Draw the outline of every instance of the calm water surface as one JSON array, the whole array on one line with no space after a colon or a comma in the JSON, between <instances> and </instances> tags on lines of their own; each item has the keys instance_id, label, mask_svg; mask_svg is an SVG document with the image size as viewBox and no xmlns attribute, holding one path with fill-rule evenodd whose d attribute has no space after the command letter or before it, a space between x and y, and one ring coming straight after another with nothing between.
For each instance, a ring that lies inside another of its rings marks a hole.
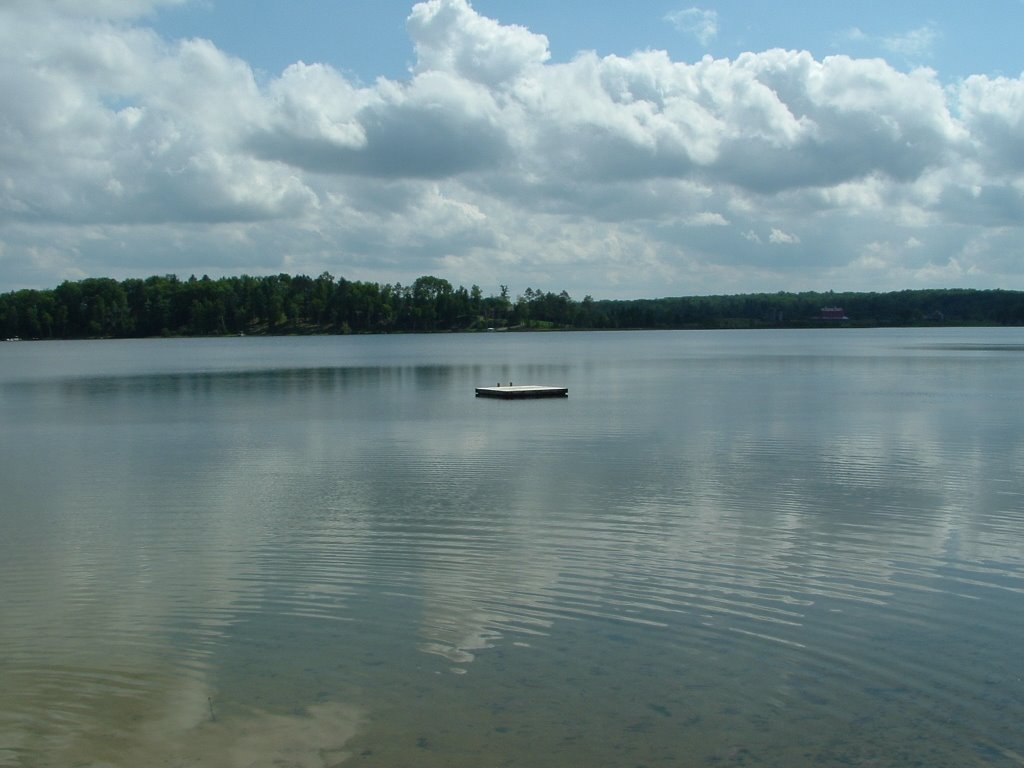
<instances>
[{"instance_id":1,"label":"calm water surface","mask_svg":"<svg viewBox=\"0 0 1024 768\"><path fill-rule=\"evenodd\" d=\"M1024 766L1024 330L934 330L604 333L5 343L0 351L0 766L840 766ZM500 382L568 385L569 399L511 402L475 399L472 387Z\"/></svg>"}]
</instances>

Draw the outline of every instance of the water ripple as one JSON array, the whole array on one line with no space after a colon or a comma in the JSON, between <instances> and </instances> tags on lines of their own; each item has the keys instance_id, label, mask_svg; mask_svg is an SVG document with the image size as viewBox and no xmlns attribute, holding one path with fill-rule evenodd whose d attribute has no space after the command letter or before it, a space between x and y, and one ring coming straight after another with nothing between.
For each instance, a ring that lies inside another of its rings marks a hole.
<instances>
[{"instance_id":1,"label":"water ripple","mask_svg":"<svg viewBox=\"0 0 1024 768\"><path fill-rule=\"evenodd\" d=\"M574 396L559 403L480 403L470 396L475 382L520 377L520 372L469 365L344 365L343 347L319 341L316 361L279 370L137 373L6 384L0 447L5 529L0 541L0 764L44 766L60 741L107 733L111 742L156 729L171 712L194 724L264 705L289 714L349 696L373 711L360 755L379 764L484 764L497 754L521 754L533 764L847 764L1011 765L1024 748L1019 732L1024 688L1018 644L1024 633L1019 396L1001 391L1019 374L1013 354L954 347L904 357L785 345L779 355L728 357L714 344L672 334L645 338L653 351L628 351L633 364L614 366L601 355L568 365L595 339L576 340L562 358L530 371L565 376ZM118 764L115 753L100 750L82 760Z\"/></svg>"}]
</instances>

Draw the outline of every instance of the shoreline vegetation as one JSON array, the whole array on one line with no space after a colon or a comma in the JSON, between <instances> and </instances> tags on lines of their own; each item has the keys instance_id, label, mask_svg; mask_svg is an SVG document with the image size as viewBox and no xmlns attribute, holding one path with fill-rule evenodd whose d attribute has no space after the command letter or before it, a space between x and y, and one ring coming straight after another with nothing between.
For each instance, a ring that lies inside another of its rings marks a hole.
<instances>
[{"instance_id":1,"label":"shoreline vegetation","mask_svg":"<svg viewBox=\"0 0 1024 768\"><path fill-rule=\"evenodd\" d=\"M498 294L485 296L479 287L454 287L446 279L424 275L408 285L351 281L324 273L317 277L285 275L179 279L175 274L139 279L88 278L45 290L26 289L0 295L0 339L142 338L168 336L287 335L501 331L952 326L1024 325L1024 291L960 289L925 289L890 292L788 292L625 300L572 299L566 291L555 293L529 288L513 299L503 284Z\"/></svg>"}]
</instances>

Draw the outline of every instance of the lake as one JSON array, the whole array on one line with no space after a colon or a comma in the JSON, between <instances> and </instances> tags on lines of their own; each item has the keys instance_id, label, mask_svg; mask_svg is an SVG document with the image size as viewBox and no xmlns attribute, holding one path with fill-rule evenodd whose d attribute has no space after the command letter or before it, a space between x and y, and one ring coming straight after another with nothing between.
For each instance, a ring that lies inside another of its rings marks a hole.
<instances>
[{"instance_id":1,"label":"lake","mask_svg":"<svg viewBox=\"0 0 1024 768\"><path fill-rule=\"evenodd\" d=\"M819 330L509 334L0 343L0 766L368 766L1018 766L1024 760L1024 329ZM568 399L504 401L474 398L474 387L500 383L568 386Z\"/></svg>"}]
</instances>

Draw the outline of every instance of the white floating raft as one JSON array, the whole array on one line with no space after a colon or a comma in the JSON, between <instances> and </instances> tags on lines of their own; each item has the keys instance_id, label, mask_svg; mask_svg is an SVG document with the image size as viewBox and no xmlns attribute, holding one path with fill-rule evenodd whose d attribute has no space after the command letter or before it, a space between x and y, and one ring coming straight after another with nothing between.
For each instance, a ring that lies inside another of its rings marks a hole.
<instances>
[{"instance_id":1,"label":"white floating raft","mask_svg":"<svg viewBox=\"0 0 1024 768\"><path fill-rule=\"evenodd\" d=\"M499 385L490 387L477 387L475 391L477 397L485 397L505 399L518 399L564 397L568 397L568 387L561 387L534 385L514 385L503 386Z\"/></svg>"}]
</instances>

